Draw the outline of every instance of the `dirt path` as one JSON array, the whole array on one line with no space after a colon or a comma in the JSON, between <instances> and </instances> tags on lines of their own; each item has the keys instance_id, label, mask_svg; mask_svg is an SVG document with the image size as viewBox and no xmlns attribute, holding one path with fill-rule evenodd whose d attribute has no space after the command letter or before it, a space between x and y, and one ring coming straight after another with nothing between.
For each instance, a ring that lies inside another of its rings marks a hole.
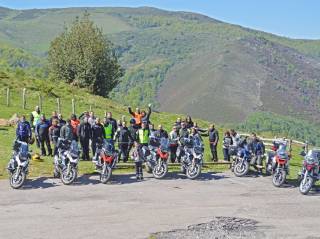
<instances>
[{"instance_id":1,"label":"dirt path","mask_svg":"<svg viewBox=\"0 0 320 239\"><path fill-rule=\"evenodd\" d=\"M159 233L155 237L164 238L178 238L177 229L186 229L188 225L203 223L200 227L213 228L217 231L226 226L221 226L221 221L217 222L217 217L226 217L227 221L234 217L236 222L243 224L241 220L254 223L249 225L252 233L242 233L243 237L235 237L239 234L225 238L319 238L320 229L320 192L316 191L308 196L301 196L297 188L289 187L277 189L273 186L269 177L261 178L248 177L244 178L236 178L230 173L222 174L203 174L199 180L192 181L185 179L180 175L170 174L168 179L162 180L156 180L148 177L142 182L137 182L128 175L114 175L112 184L102 185L97 181L98 177L94 175L81 177L76 185L68 186L62 185L59 180L53 179L41 178L27 182L23 190L12 190L5 179L0 182L0 238L10 239L15 238L33 239L48 238L57 239L78 238L148 238L150 234L159 232L175 230L171 234ZM199 238L213 238L216 232L201 234ZM219 239L223 234L217 234ZM186 233L184 230L178 232ZM247 228L242 229L247 232Z\"/></svg>"}]
</instances>

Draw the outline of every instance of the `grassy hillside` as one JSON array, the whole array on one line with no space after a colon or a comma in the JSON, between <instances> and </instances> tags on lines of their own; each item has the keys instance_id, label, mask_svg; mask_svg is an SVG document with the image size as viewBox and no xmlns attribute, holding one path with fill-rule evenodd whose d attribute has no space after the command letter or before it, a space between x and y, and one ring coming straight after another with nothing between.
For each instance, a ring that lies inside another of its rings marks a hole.
<instances>
[{"instance_id":1,"label":"grassy hillside","mask_svg":"<svg viewBox=\"0 0 320 239\"><path fill-rule=\"evenodd\" d=\"M103 116L105 111L113 111L114 118L118 119L125 114L127 121L130 117L127 112L127 108L110 100L100 97L91 95L84 90L74 88L62 83L38 79L28 76L14 73L6 72L0 70L0 88L1 92L0 99L0 103L1 109L0 118L10 118L14 113L29 115L34 106L38 104L38 96L40 92L43 97L43 111L48 115L56 109L56 97L60 97L62 105L62 114L66 117L70 116L71 108L71 99L74 98L76 102L76 113L78 114L92 107L97 116ZM15 131L14 127L0 127L0 143L2 146L0 149L0 178L7 178L7 173L5 169L8 162L11 152L12 143L15 136ZM31 177L46 176L51 176L53 167L52 158L44 157L44 162L31 161L30 174ZM156 124L163 124L165 128L169 130L177 117L185 117L180 115L165 113L152 113L152 122ZM301 166L301 158L297 155L300 151L300 147L294 145L293 152L294 158L291 162L291 174L290 178L294 179ZM80 162L80 174L94 172L94 168L91 162ZM23 88L27 88L27 108L23 110L21 104L21 92ZM4 91L8 86L11 90L11 99L9 108L5 105ZM205 161L210 160L209 146L205 138ZM215 171L228 170L223 166L216 166L216 167L203 170L211 170ZM207 127L209 122L201 120L195 119L201 127ZM220 159L222 159L222 150L220 141L218 149ZM33 152L40 152L33 144L32 148ZM222 138L224 129L218 126Z\"/></svg>"},{"instance_id":2,"label":"grassy hillside","mask_svg":"<svg viewBox=\"0 0 320 239\"><path fill-rule=\"evenodd\" d=\"M240 122L253 112L260 110L307 119L311 121L318 121L320 115L317 97L320 91L319 81L320 73L320 40L294 40L221 22L199 14L180 12L172 12L151 8L83 8L28 10L20 11L0 8L0 37L1 41L27 50L36 55L45 56L50 42L63 28L67 24L87 10L95 22L113 42L126 73L119 85L110 95L115 101L127 104L142 105L152 102L162 110L174 112L190 113L194 116L220 122Z\"/></svg>"}]
</instances>

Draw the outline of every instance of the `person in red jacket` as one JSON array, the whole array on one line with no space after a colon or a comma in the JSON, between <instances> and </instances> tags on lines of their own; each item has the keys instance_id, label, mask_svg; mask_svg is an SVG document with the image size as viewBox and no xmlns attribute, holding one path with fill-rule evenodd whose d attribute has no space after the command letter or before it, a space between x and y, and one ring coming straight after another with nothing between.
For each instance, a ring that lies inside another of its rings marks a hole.
<instances>
[{"instance_id":1,"label":"person in red jacket","mask_svg":"<svg viewBox=\"0 0 320 239\"><path fill-rule=\"evenodd\" d=\"M74 140L78 141L78 137L77 133L79 125L80 125L80 121L77 118L75 114L72 114L71 117L71 125L74 137Z\"/></svg>"}]
</instances>

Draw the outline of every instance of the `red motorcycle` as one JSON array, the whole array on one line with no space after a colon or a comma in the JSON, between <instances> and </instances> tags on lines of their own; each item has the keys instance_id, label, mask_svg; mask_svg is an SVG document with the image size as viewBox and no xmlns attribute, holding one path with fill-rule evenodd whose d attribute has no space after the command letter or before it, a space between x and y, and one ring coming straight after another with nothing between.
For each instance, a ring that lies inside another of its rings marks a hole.
<instances>
[{"instance_id":1,"label":"red motorcycle","mask_svg":"<svg viewBox=\"0 0 320 239\"><path fill-rule=\"evenodd\" d=\"M112 170L115 166L118 160L118 152L114 150L113 149L113 145L112 145L106 141L105 141L101 144L97 144L97 149L96 156L95 156L97 160L96 166L96 170L100 173L100 179L101 183L107 183L111 177L112 173Z\"/></svg>"},{"instance_id":2,"label":"red motorcycle","mask_svg":"<svg viewBox=\"0 0 320 239\"><path fill-rule=\"evenodd\" d=\"M273 178L272 181L274 185L274 186L278 187L282 186L286 179L286 177L289 173L289 161L291 156L290 155L286 150L286 145L280 145L273 160L272 167Z\"/></svg>"},{"instance_id":3,"label":"red motorcycle","mask_svg":"<svg viewBox=\"0 0 320 239\"><path fill-rule=\"evenodd\" d=\"M169 142L167 138L161 138L160 142L160 146L157 148L156 153L156 160L152 161L155 162L155 165L153 165L153 171L152 169L153 175L156 179L159 179L164 178L168 171L168 166L167 161L169 157Z\"/></svg>"}]
</instances>

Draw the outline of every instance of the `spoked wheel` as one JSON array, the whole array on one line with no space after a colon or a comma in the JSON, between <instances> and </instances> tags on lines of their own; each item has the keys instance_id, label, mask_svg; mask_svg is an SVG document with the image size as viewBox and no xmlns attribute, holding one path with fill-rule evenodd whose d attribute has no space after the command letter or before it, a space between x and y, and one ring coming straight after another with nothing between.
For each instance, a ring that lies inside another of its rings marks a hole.
<instances>
[{"instance_id":1,"label":"spoked wheel","mask_svg":"<svg viewBox=\"0 0 320 239\"><path fill-rule=\"evenodd\" d=\"M193 164L195 165L191 165L187 168L186 173L187 177L190 179L194 179L198 177L200 175L201 171L201 165L199 164Z\"/></svg>"},{"instance_id":2,"label":"spoked wheel","mask_svg":"<svg viewBox=\"0 0 320 239\"><path fill-rule=\"evenodd\" d=\"M240 161L236 164L235 164L234 168L234 172L235 176L240 177L244 176L248 173L249 169L249 163L246 161Z\"/></svg>"},{"instance_id":3,"label":"spoked wheel","mask_svg":"<svg viewBox=\"0 0 320 239\"><path fill-rule=\"evenodd\" d=\"M309 175L307 175L301 182L299 188L300 193L304 195L308 194L312 187L314 183L314 178Z\"/></svg>"},{"instance_id":4,"label":"spoked wheel","mask_svg":"<svg viewBox=\"0 0 320 239\"><path fill-rule=\"evenodd\" d=\"M110 166L105 163L103 166L100 176L100 179L101 183L106 184L109 180L110 179L112 174L112 170Z\"/></svg>"},{"instance_id":5,"label":"spoked wheel","mask_svg":"<svg viewBox=\"0 0 320 239\"><path fill-rule=\"evenodd\" d=\"M24 184L26 177L26 176L25 172L21 169L16 169L10 176L10 186L14 189L19 189Z\"/></svg>"},{"instance_id":6,"label":"spoked wheel","mask_svg":"<svg viewBox=\"0 0 320 239\"><path fill-rule=\"evenodd\" d=\"M272 181L274 186L279 187L283 185L285 181L286 177L286 171L284 170L276 170L276 172L274 173Z\"/></svg>"},{"instance_id":7,"label":"spoked wheel","mask_svg":"<svg viewBox=\"0 0 320 239\"><path fill-rule=\"evenodd\" d=\"M157 179L162 179L166 175L168 171L168 167L167 163L163 162L161 163L156 165L153 170L152 172L154 177Z\"/></svg>"},{"instance_id":8,"label":"spoked wheel","mask_svg":"<svg viewBox=\"0 0 320 239\"><path fill-rule=\"evenodd\" d=\"M61 179L63 183L63 184L68 185L72 184L75 180L77 177L77 169L74 167L70 167L70 169L66 168L62 171L61 175Z\"/></svg>"}]
</instances>

